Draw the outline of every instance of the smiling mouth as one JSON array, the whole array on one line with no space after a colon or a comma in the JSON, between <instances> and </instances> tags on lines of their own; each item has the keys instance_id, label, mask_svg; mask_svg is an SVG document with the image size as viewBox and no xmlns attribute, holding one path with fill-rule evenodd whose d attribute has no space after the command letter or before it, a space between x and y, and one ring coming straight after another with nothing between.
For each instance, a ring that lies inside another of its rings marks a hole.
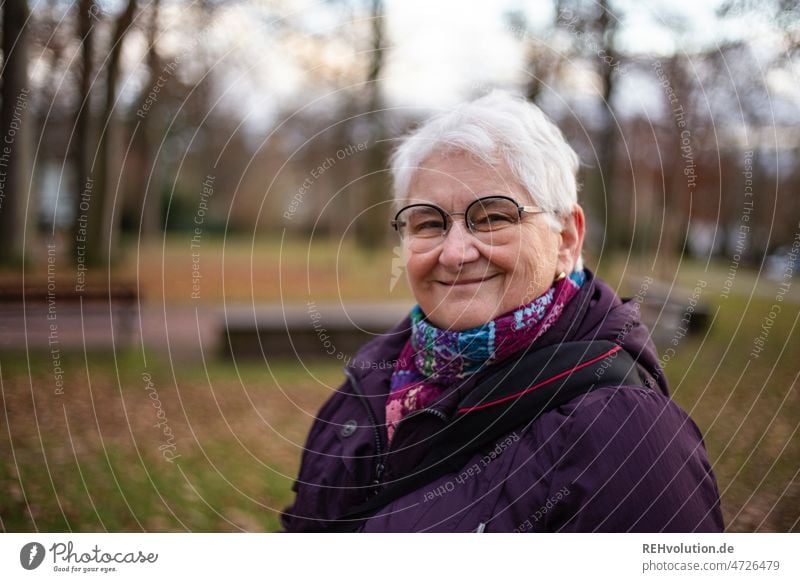
<instances>
[{"instance_id":1,"label":"smiling mouth","mask_svg":"<svg viewBox=\"0 0 800 582\"><path fill-rule=\"evenodd\" d=\"M479 284L494 278L498 276L498 274L495 274L488 277L478 278L464 279L460 279L452 281L436 281L439 283L446 286L451 287L455 287L471 285Z\"/></svg>"}]
</instances>

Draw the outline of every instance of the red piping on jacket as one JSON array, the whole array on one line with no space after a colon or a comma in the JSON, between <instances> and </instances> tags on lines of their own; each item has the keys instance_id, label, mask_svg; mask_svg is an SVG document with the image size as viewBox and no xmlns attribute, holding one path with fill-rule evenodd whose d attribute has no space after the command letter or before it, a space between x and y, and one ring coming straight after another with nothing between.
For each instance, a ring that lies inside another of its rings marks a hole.
<instances>
[{"instance_id":1,"label":"red piping on jacket","mask_svg":"<svg viewBox=\"0 0 800 582\"><path fill-rule=\"evenodd\" d=\"M550 378L517 393L501 398L497 400L470 407L459 408L456 413L462 413L471 412L501 403L521 396L540 387L563 377L573 372L592 364L613 354L622 349L621 346L616 346L603 354L560 373Z\"/></svg>"}]
</instances>

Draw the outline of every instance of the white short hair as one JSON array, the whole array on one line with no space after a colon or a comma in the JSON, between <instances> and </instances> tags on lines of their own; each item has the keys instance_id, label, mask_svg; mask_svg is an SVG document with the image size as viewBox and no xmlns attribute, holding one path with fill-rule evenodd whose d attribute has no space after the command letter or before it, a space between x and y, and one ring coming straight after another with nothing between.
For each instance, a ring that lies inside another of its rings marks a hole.
<instances>
[{"instance_id":1,"label":"white short hair","mask_svg":"<svg viewBox=\"0 0 800 582\"><path fill-rule=\"evenodd\" d=\"M393 153L391 161L395 207L399 209L407 198L413 175L431 154L451 150L461 150L491 164L504 160L533 203L548 212L548 219L554 230L560 231L561 223L556 217L570 213L577 202L577 189L576 176L579 165L578 156L564 138L562 133L538 107L522 98L501 90L494 90L489 94L434 116L406 137ZM583 268L580 258L574 268Z\"/></svg>"}]
</instances>

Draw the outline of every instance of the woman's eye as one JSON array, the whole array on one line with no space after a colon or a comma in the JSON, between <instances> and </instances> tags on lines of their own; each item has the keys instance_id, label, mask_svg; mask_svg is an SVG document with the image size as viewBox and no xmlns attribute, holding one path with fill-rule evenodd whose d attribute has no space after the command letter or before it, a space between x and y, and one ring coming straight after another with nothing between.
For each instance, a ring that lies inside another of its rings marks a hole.
<instances>
[{"instance_id":1,"label":"woman's eye","mask_svg":"<svg viewBox=\"0 0 800 582\"><path fill-rule=\"evenodd\" d=\"M512 217L506 214L496 213L489 215L489 220L492 222L512 222Z\"/></svg>"},{"instance_id":2,"label":"woman's eye","mask_svg":"<svg viewBox=\"0 0 800 582\"><path fill-rule=\"evenodd\" d=\"M415 223L413 227L413 232L420 234L426 233L428 234L441 232L443 229L443 225L441 220L427 220L419 223Z\"/></svg>"},{"instance_id":3,"label":"woman's eye","mask_svg":"<svg viewBox=\"0 0 800 582\"><path fill-rule=\"evenodd\" d=\"M501 224L508 223L513 221L512 217L508 216L507 214L497 213L490 213L476 218L473 222L474 224L479 225L484 225Z\"/></svg>"}]
</instances>

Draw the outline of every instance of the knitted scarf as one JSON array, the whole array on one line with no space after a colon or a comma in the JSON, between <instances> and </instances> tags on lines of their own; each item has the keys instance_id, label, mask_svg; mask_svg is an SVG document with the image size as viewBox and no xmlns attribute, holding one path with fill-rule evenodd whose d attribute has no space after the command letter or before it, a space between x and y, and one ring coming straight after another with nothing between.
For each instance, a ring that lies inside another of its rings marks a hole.
<instances>
[{"instance_id":1,"label":"knitted scarf","mask_svg":"<svg viewBox=\"0 0 800 582\"><path fill-rule=\"evenodd\" d=\"M401 351L391 378L390 392L386 405L387 428L389 441L393 438L396 427L402 418L435 402L450 388L489 365L500 362L528 346L549 329L562 313L564 307L577 293L585 279L584 271L576 271L566 278L554 284L542 295L532 301L477 327L461 331L442 330L429 323L418 304L411 311L411 336Z\"/></svg>"}]
</instances>

